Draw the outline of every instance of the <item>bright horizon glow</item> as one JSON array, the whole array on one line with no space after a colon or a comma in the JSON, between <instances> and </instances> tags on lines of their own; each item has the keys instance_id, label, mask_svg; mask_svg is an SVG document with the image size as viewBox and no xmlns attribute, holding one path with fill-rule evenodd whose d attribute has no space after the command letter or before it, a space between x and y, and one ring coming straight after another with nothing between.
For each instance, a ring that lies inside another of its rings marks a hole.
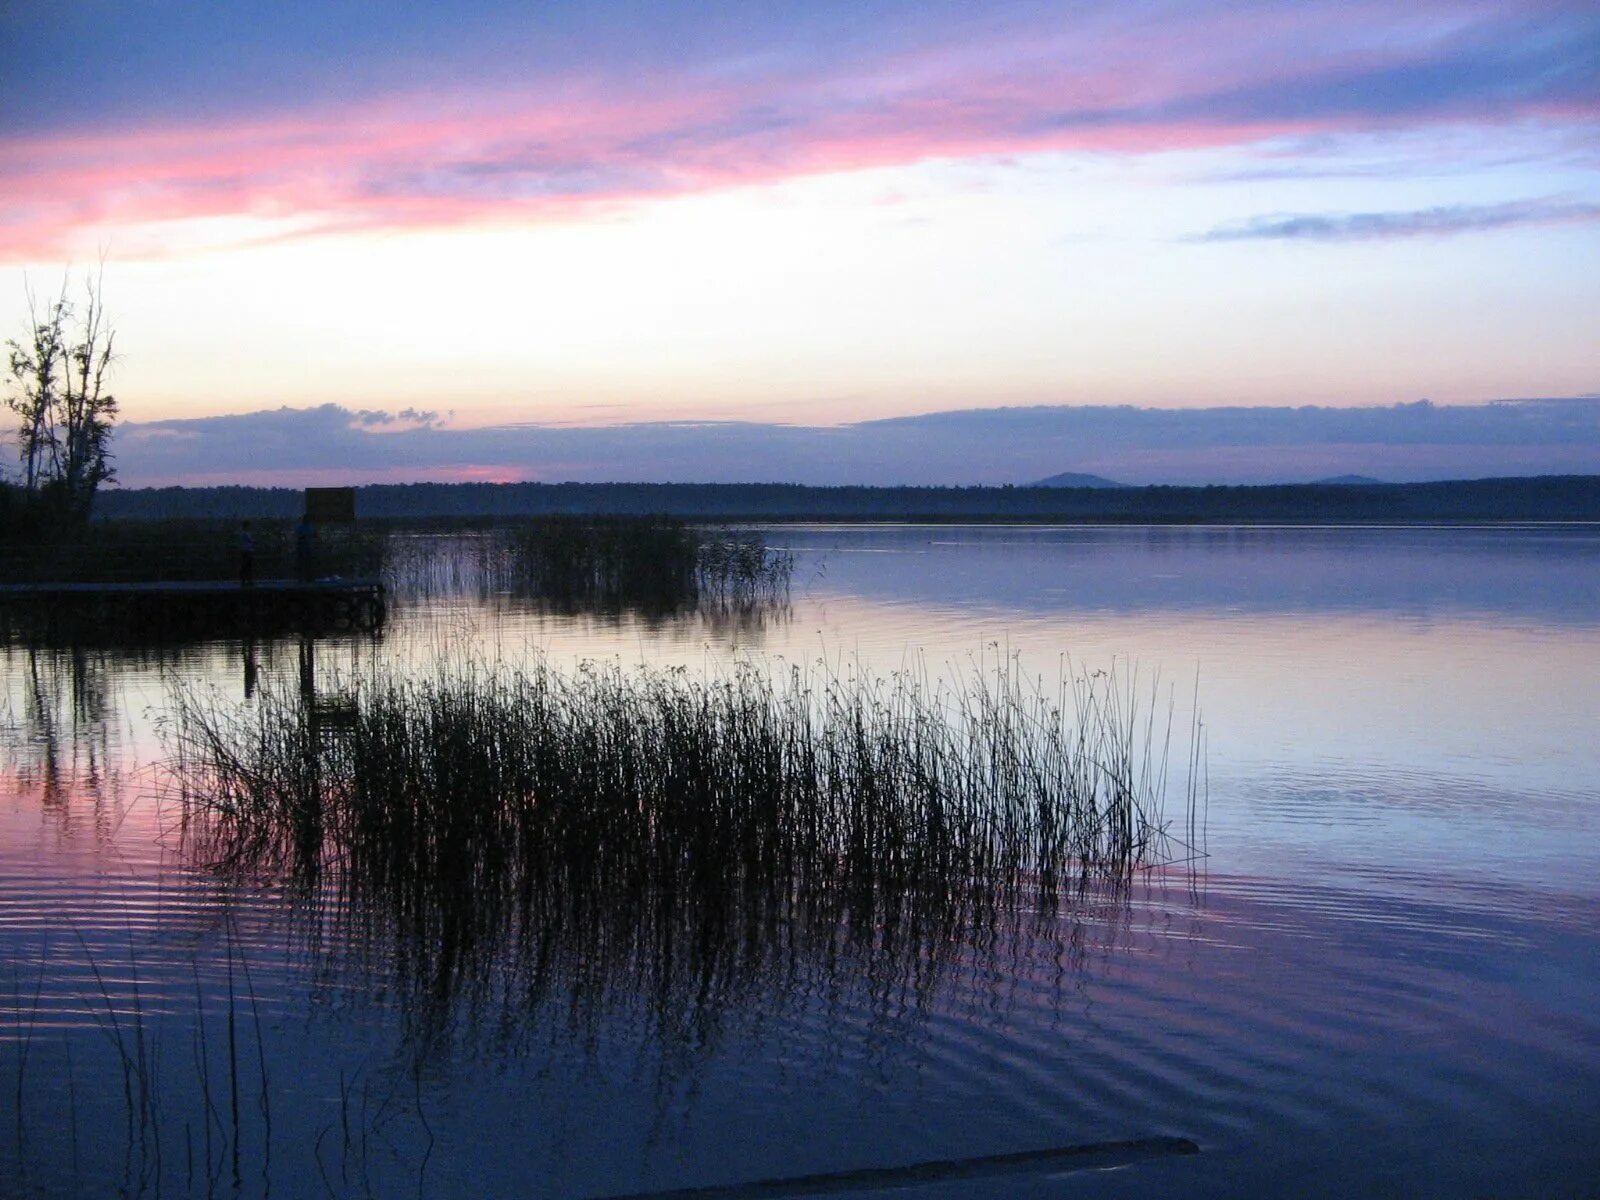
<instances>
[{"instance_id":1,"label":"bright horizon glow","mask_svg":"<svg viewBox=\"0 0 1600 1200\"><path fill-rule=\"evenodd\" d=\"M24 280L47 292L64 268L106 258L105 289L123 353L115 385L128 421L153 422L291 406L439 410L458 428L721 418L815 426L952 409L1047 404L1174 407L1384 405L1426 397L1447 405L1600 391L1600 183L1599 19L1582 5L1532 3L1501 11L1454 0L1400 13L1386 6L1205 4L1173 14L1122 4L1076 14L1014 0L980 16L962 6L756 14L655 4L551 8L537 19L491 5L459 27L430 8L385 29L329 25L325 50L270 32L238 52L225 17L192 16L174 30L126 26L114 6L0 19L23 59L79 27L67 74L100 80L72 102L52 80L23 71L12 114L0 119L0 311L20 331Z\"/></svg>"}]
</instances>

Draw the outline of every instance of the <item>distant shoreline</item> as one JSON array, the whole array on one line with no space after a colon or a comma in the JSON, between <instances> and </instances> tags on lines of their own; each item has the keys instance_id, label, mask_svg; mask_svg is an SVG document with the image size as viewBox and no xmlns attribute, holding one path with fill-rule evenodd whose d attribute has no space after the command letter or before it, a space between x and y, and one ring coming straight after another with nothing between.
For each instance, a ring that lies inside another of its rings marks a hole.
<instances>
[{"instance_id":1,"label":"distant shoreline","mask_svg":"<svg viewBox=\"0 0 1600 1200\"><path fill-rule=\"evenodd\" d=\"M473 483L376 484L357 487L357 513L378 520L474 520L531 516L665 514L693 521L929 523L1011 522L1128 525L1383 525L1600 522L1600 475L1522 477L1398 484L1328 484L1095 487L823 487L785 484ZM239 487L103 490L96 502L96 516L103 519L294 519L301 513L300 489Z\"/></svg>"}]
</instances>

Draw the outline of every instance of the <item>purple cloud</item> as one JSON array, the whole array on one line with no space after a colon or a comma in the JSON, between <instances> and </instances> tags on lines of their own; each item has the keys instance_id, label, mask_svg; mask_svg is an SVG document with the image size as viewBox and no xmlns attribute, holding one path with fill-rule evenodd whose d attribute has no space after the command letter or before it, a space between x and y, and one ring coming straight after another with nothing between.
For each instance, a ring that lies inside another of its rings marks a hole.
<instances>
[{"instance_id":1,"label":"purple cloud","mask_svg":"<svg viewBox=\"0 0 1600 1200\"><path fill-rule=\"evenodd\" d=\"M1486 405L1434 405L1425 401L1381 407L1219 408L1179 410L1098 406L966 410L829 427L733 422L668 422L586 427L515 425L465 429L425 421L394 428L335 405L124 425L114 441L119 475L127 487L168 484L368 482L467 479L511 481L782 482L821 484L1020 484L1064 471L1091 473L1130 483L1280 482L1354 473L1394 480L1556 473L1600 473L1600 395L1571 398L1504 401Z\"/></svg>"},{"instance_id":2,"label":"purple cloud","mask_svg":"<svg viewBox=\"0 0 1600 1200\"><path fill-rule=\"evenodd\" d=\"M1223 242L1269 240L1293 240L1339 242L1485 232L1521 226L1600 221L1600 203L1562 201L1547 198L1488 205L1440 206L1422 210L1334 214L1276 214L1255 217L1241 223L1223 225L1185 240L1196 242Z\"/></svg>"}]
</instances>

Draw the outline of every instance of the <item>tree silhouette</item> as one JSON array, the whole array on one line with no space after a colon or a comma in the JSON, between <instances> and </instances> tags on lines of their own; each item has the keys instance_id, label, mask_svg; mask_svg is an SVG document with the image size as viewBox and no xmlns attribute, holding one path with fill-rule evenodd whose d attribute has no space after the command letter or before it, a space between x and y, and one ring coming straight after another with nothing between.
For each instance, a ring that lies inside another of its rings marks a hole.
<instances>
[{"instance_id":1,"label":"tree silhouette","mask_svg":"<svg viewBox=\"0 0 1600 1200\"><path fill-rule=\"evenodd\" d=\"M7 342L10 391L4 401L18 417L18 450L22 468L22 483L31 501L43 502L67 515L86 518L99 484L115 479L108 446L118 404L107 389L115 336L105 314L99 277L85 280L81 302L71 299L69 276L58 297L40 306L30 291L28 337Z\"/></svg>"}]
</instances>

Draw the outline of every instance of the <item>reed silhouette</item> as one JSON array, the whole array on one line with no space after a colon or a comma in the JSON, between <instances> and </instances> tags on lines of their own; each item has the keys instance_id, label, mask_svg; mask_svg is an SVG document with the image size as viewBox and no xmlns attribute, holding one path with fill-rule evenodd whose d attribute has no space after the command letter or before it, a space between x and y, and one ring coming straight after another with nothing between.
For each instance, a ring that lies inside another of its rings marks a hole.
<instances>
[{"instance_id":1,"label":"reed silhouette","mask_svg":"<svg viewBox=\"0 0 1600 1200\"><path fill-rule=\"evenodd\" d=\"M335 721L288 688L266 686L251 707L230 706L191 691L176 695L169 737L193 852L219 867L289 879L318 929L340 928L339 944L386 945L421 1033L448 1027L457 1003L527 1010L547 1000L596 1009L645 998L658 1033L703 1039L720 1012L760 994L848 978L876 995L925 996L945 962L969 953L1019 954L1065 903L1115 906L1136 869L1183 855L1164 811L1167 754L1151 710L1136 704L1133 685L1102 674L1065 678L1053 693L1030 685L1010 660L956 681L932 682L920 674L767 672L745 663L720 676L589 663L567 673L539 659L520 667L461 664L422 678L377 674L354 682Z\"/></svg>"},{"instance_id":2,"label":"reed silhouette","mask_svg":"<svg viewBox=\"0 0 1600 1200\"><path fill-rule=\"evenodd\" d=\"M666 517L551 516L481 525L453 523L399 530L389 544L385 580L398 596L419 600L442 596L508 597L520 602L539 601L565 611L638 611L657 614L680 612L697 606L754 607L781 603L787 596L794 561L788 552L770 547L759 531L697 526Z\"/></svg>"}]
</instances>

